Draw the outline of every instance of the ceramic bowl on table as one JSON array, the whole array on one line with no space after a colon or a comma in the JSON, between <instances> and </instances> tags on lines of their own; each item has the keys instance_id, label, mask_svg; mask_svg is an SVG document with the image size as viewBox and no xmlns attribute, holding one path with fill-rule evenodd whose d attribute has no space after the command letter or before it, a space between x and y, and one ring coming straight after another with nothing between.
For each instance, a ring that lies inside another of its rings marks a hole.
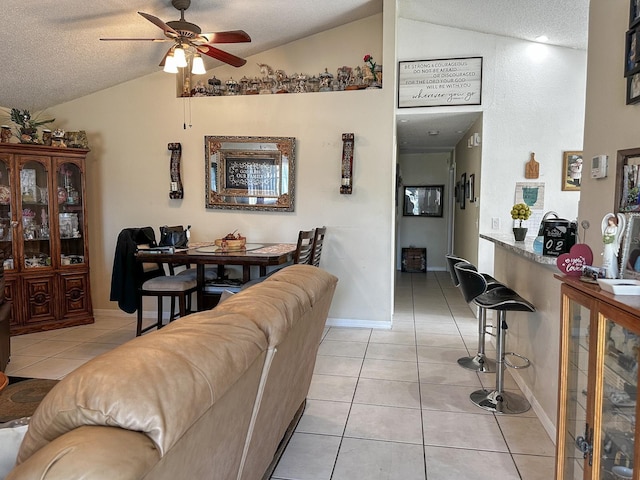
<instances>
[{"instance_id":1,"label":"ceramic bowl on table","mask_svg":"<svg viewBox=\"0 0 640 480\"><path fill-rule=\"evenodd\" d=\"M215 239L215 245L223 250L227 251L231 251L242 250L246 248L246 238L236 239L221 239Z\"/></svg>"}]
</instances>

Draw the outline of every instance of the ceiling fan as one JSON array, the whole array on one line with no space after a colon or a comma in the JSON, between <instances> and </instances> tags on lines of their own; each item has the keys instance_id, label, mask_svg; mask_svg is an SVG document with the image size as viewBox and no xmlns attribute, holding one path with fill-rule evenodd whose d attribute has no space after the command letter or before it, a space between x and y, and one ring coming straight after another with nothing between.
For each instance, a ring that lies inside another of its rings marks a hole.
<instances>
[{"instance_id":1,"label":"ceiling fan","mask_svg":"<svg viewBox=\"0 0 640 480\"><path fill-rule=\"evenodd\" d=\"M238 30L210 33L203 33L198 25L188 22L184 18L184 13L189 7L192 0L172 0L172 5L181 12L180 20L165 22L155 16L142 12L137 13L155 25L162 29L166 38L101 38L102 41L136 41L169 42L174 43L165 55L160 64L166 71L177 72L177 67L185 67L187 64L185 52L193 56L194 73L205 73L200 53L237 67L244 66L246 60L214 47L213 44L251 42L250 36L242 30ZM202 71L197 72L196 67Z\"/></svg>"}]
</instances>

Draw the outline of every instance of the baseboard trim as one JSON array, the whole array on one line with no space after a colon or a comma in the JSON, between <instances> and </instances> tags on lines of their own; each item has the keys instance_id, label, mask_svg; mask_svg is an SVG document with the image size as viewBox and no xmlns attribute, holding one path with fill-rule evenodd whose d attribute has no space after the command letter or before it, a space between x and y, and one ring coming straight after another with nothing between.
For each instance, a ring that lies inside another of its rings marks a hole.
<instances>
[{"instance_id":1,"label":"baseboard trim","mask_svg":"<svg viewBox=\"0 0 640 480\"><path fill-rule=\"evenodd\" d=\"M334 317L329 317L325 326L362 328L368 328L388 330L391 329L391 321L380 321L357 319L346 319ZM118 309L94 309L94 315L102 315L121 318L129 318L136 320L136 314L129 314ZM143 311L143 319L151 318L155 319L157 314L155 311ZM168 319L168 312L166 312L166 319Z\"/></svg>"},{"instance_id":2,"label":"baseboard trim","mask_svg":"<svg viewBox=\"0 0 640 480\"><path fill-rule=\"evenodd\" d=\"M529 401L534 412L535 412L543 427L549 436L553 444L556 445L556 427L537 400L536 399L533 393L523 380L517 371L512 369L510 372L514 380L527 400Z\"/></svg>"},{"instance_id":3,"label":"baseboard trim","mask_svg":"<svg viewBox=\"0 0 640 480\"><path fill-rule=\"evenodd\" d=\"M326 322L326 326L333 327L367 328L389 330L392 325L390 321L375 321L371 320L349 319L344 319L332 317L329 317Z\"/></svg>"}]
</instances>

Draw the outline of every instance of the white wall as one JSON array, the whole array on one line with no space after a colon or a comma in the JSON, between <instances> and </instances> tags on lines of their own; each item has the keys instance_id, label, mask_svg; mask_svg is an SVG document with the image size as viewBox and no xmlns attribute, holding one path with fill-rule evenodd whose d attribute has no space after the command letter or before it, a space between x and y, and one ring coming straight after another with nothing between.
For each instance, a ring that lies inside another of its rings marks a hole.
<instances>
[{"instance_id":1,"label":"white wall","mask_svg":"<svg viewBox=\"0 0 640 480\"><path fill-rule=\"evenodd\" d=\"M175 99L175 76L161 72L105 90L50 109L59 126L71 130L86 129L92 150L87 162L92 295L95 309L113 309L118 307L108 299L115 240L121 228L140 225L192 224L192 241L212 240L237 229L252 242L295 242L298 230L323 225L328 227L321 266L340 278L330 315L334 321L389 324L392 310L393 234L393 213L395 164L393 107L395 96L395 68L386 69L383 89L344 92ZM296 204L294 213L206 210L204 206L204 135L296 136ZM379 64L394 63L395 2L385 0L385 17L378 15L251 57L245 67L234 71L234 78L260 75L256 63L266 63L291 73L333 71L342 65L361 66L364 54L372 54ZM347 132L355 133L354 188L353 195L339 195L342 134ZM185 191L184 200L169 200L169 142L182 142L182 174ZM190 109L191 128L183 129L183 111ZM384 27L385 47L379 35Z\"/></svg>"},{"instance_id":2,"label":"white wall","mask_svg":"<svg viewBox=\"0 0 640 480\"><path fill-rule=\"evenodd\" d=\"M546 46L524 41L441 26L404 19L398 19L398 61L476 56L483 56L482 106L422 108L425 113L482 111L484 130L482 142L482 195L479 206L479 229L481 233L491 231L491 217L501 217L501 232L509 232L512 226L509 212L513 203L515 182L524 181L524 168L531 152L535 152L537 160L540 164L540 181L545 182L545 210L556 210L563 217L572 219L576 217L579 192L561 192L562 151L582 149L585 85L586 52L551 46ZM478 261L481 271L492 271L493 265L492 245L482 240L479 247ZM545 54L544 58L533 55L537 52Z\"/></svg>"},{"instance_id":3,"label":"white wall","mask_svg":"<svg viewBox=\"0 0 640 480\"><path fill-rule=\"evenodd\" d=\"M447 221L449 214L449 204L446 200L451 193L448 183L449 179L448 171L451 160L451 153L425 153L421 154L401 154L398 159L403 182L398 194L399 237L398 246L397 269L400 269L401 249L409 247L427 248L427 270L446 270L445 254L447 253ZM426 185L444 185L444 189L443 202L443 217L419 217L403 216L404 186L424 186Z\"/></svg>"}]
</instances>

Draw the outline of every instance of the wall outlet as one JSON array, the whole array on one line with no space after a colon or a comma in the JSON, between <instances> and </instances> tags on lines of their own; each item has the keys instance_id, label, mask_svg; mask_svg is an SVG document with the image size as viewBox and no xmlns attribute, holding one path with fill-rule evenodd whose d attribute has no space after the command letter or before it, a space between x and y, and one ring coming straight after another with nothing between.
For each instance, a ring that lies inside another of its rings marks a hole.
<instances>
[{"instance_id":1,"label":"wall outlet","mask_svg":"<svg viewBox=\"0 0 640 480\"><path fill-rule=\"evenodd\" d=\"M500 218L498 217L493 217L491 223L493 231L494 230L499 230L500 228Z\"/></svg>"}]
</instances>

